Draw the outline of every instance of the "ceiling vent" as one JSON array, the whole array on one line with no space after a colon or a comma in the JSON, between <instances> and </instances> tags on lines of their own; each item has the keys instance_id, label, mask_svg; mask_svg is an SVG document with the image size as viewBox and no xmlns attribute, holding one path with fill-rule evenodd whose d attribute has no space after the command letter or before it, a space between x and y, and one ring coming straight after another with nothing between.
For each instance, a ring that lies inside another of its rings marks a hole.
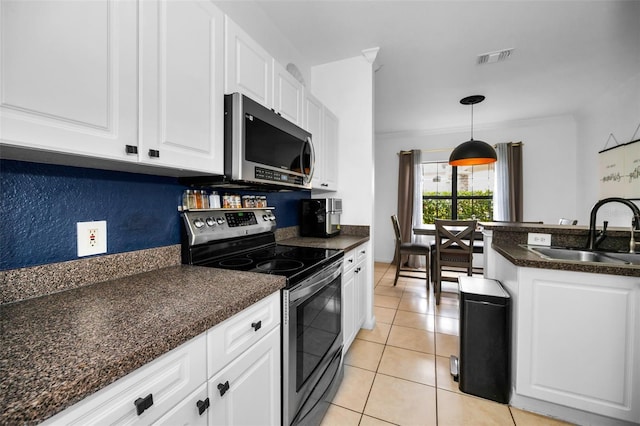
<instances>
[{"instance_id":1,"label":"ceiling vent","mask_svg":"<svg viewBox=\"0 0 640 426\"><path fill-rule=\"evenodd\" d=\"M486 64L499 62L508 59L512 55L514 48L506 49L503 50L486 53L478 56L477 60L477 64L481 65L482 64Z\"/></svg>"}]
</instances>

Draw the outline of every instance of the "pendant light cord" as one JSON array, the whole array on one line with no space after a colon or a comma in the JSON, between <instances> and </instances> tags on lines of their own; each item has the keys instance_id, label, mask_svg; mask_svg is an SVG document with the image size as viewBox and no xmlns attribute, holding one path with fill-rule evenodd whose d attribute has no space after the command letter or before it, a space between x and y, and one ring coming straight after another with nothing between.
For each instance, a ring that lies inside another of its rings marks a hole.
<instances>
[{"instance_id":1,"label":"pendant light cord","mask_svg":"<svg viewBox=\"0 0 640 426\"><path fill-rule=\"evenodd\" d=\"M474 105L472 103L471 105L471 140L473 140L473 109Z\"/></svg>"}]
</instances>

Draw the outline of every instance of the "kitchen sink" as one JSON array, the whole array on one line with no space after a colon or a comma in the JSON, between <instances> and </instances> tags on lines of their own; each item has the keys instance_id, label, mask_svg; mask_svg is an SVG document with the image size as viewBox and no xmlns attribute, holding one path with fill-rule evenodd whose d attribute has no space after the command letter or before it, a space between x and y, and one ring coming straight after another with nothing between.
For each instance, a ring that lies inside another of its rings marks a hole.
<instances>
[{"instance_id":1,"label":"kitchen sink","mask_svg":"<svg viewBox=\"0 0 640 426\"><path fill-rule=\"evenodd\" d=\"M629 264L640 265L640 253L616 253L593 251L582 249L555 247L525 246L526 248L545 259L552 260L604 263L615 264Z\"/></svg>"}]
</instances>

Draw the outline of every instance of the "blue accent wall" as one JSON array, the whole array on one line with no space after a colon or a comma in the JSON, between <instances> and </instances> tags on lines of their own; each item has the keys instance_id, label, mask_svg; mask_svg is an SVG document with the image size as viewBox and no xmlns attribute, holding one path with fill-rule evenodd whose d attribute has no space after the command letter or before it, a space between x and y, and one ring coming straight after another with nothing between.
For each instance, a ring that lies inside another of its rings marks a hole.
<instances>
[{"instance_id":1,"label":"blue accent wall","mask_svg":"<svg viewBox=\"0 0 640 426\"><path fill-rule=\"evenodd\" d=\"M178 183L177 178L6 160L0 161L0 270L5 270L77 259L76 222L107 220L107 254L159 247L180 243L180 219L177 207L181 202L181 194L186 187ZM274 206L279 228L298 225L299 199L310 197L310 191L272 192L265 193L243 191L242 194L266 195L269 206ZM218 188L220 194L231 192Z\"/></svg>"}]
</instances>

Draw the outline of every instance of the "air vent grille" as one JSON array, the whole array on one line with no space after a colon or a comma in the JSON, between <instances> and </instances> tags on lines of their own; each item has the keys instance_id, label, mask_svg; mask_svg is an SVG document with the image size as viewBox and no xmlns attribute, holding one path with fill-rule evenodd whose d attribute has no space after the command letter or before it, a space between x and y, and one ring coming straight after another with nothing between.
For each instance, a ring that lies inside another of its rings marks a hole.
<instances>
[{"instance_id":1,"label":"air vent grille","mask_svg":"<svg viewBox=\"0 0 640 426\"><path fill-rule=\"evenodd\" d=\"M477 64L481 65L482 64L486 64L498 62L503 61L509 58L512 54L514 49L510 48L511 49L506 49L498 51L491 52L479 55L477 58Z\"/></svg>"}]
</instances>

